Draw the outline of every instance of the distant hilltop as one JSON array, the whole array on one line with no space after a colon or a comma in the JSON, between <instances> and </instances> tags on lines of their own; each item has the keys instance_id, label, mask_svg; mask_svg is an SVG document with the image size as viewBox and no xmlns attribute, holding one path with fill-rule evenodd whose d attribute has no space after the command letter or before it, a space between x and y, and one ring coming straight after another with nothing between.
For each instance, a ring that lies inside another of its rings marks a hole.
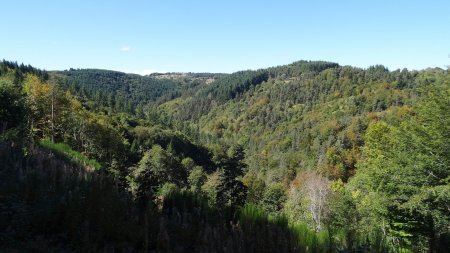
<instances>
[{"instance_id":1,"label":"distant hilltop","mask_svg":"<svg viewBox=\"0 0 450 253\"><path fill-rule=\"evenodd\" d=\"M207 84L211 83L220 77L227 75L228 74L220 73L203 73L183 72L168 72L166 73L152 73L148 75L147 76L159 79L164 79L177 80L186 78L193 79L197 79L206 82Z\"/></svg>"}]
</instances>

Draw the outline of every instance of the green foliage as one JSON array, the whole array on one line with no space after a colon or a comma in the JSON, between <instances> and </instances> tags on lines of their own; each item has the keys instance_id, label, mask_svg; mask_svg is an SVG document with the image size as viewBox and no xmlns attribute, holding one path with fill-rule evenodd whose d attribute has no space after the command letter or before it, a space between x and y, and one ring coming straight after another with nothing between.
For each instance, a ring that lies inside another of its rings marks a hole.
<instances>
[{"instance_id":1,"label":"green foliage","mask_svg":"<svg viewBox=\"0 0 450 253\"><path fill-rule=\"evenodd\" d=\"M249 204L240 209L239 216L239 225L243 232L244 238L248 243L243 251L244 252L327 252L328 247L325 239L324 241L322 234L316 234L315 232L300 224L296 224L295 226L289 226L286 218L280 215L270 217L260 207L250 204ZM266 240L270 240L270 242L264 241Z\"/></svg>"},{"instance_id":2,"label":"green foliage","mask_svg":"<svg viewBox=\"0 0 450 253\"><path fill-rule=\"evenodd\" d=\"M77 70L72 69L56 72L56 74L61 75L64 80L62 84L72 92L78 96L91 101L91 109L101 109L132 113L144 114L143 108L147 103L154 102L158 103L176 98L183 94L191 89L195 89L204 82L203 79L216 78L212 73L210 77L199 75L187 75L186 77L192 76L192 79L180 78L167 79L161 78L157 75L146 76L142 76L113 71L92 69L79 69Z\"/></svg>"},{"instance_id":3,"label":"green foliage","mask_svg":"<svg viewBox=\"0 0 450 253\"><path fill-rule=\"evenodd\" d=\"M367 242L363 239L375 237L369 233L377 230L372 227L371 231L363 230L367 228L361 226L361 215L356 208L356 204L353 198L349 192L343 188L334 188L329 199L328 206L328 212L325 218L324 223L326 226L330 235L333 245L340 245L343 249L352 250L356 244L357 245L372 244L374 248L378 248L377 252L382 252L383 246L385 245L378 245L381 243L376 241ZM367 226L375 226L377 221L373 220ZM359 231L364 231L360 236L358 233ZM366 220L371 216L367 216ZM363 238L365 234L366 238Z\"/></svg>"},{"instance_id":4,"label":"green foliage","mask_svg":"<svg viewBox=\"0 0 450 253\"><path fill-rule=\"evenodd\" d=\"M14 62L3 60L0 63L0 76L4 75L8 75L12 74L14 84L18 84L23 81L26 74L31 74L38 77L43 81L47 81L49 77L48 73L44 70L37 69L30 65L19 64L16 62Z\"/></svg>"},{"instance_id":5,"label":"green foliage","mask_svg":"<svg viewBox=\"0 0 450 253\"><path fill-rule=\"evenodd\" d=\"M20 148L9 143L0 143L0 177L0 226L5 229L0 230L0 242L3 251L12 252L25 252L48 251L69 252L98 251L112 246L111 241L120 242L113 247L120 249L129 247L142 240L137 232L138 224L133 220L135 216L133 205L126 193L120 192L113 181L100 171L88 171L83 167L59 158L50 152L39 147L32 147L25 156ZM62 145L56 145L60 150Z\"/></svg>"},{"instance_id":6,"label":"green foliage","mask_svg":"<svg viewBox=\"0 0 450 253\"><path fill-rule=\"evenodd\" d=\"M220 186L223 185L224 178L224 174L223 170L218 170L207 176L206 181L202 186L202 192L206 195L209 202L211 206L215 206L219 204L218 199L219 194Z\"/></svg>"},{"instance_id":7,"label":"green foliage","mask_svg":"<svg viewBox=\"0 0 450 253\"><path fill-rule=\"evenodd\" d=\"M266 186L264 181L259 178L258 178L253 174L247 173L243 179L243 181L244 185L248 188L247 199L247 203L249 203L256 204L260 202L262 198L265 191Z\"/></svg>"},{"instance_id":8,"label":"green foliage","mask_svg":"<svg viewBox=\"0 0 450 253\"><path fill-rule=\"evenodd\" d=\"M386 220L388 224L382 229L388 229L391 235L401 239L406 243L419 250L427 249L431 251L439 249L438 238L447 236L450 219L446 205L449 201L447 193L448 189L450 174L449 146L450 132L449 126L450 92L447 85L429 86L421 101L417 106L417 115L397 126L393 126L383 122L372 125L366 133L366 145L364 149L365 159L360 162L358 166L360 170L352 182L357 193L362 195L358 199L362 208L370 208L370 212L379 215L378 220ZM372 197L369 199L362 197L368 194Z\"/></svg>"},{"instance_id":9,"label":"green foliage","mask_svg":"<svg viewBox=\"0 0 450 253\"><path fill-rule=\"evenodd\" d=\"M239 224L244 228L257 230L259 228L265 226L268 220L268 216L266 212L264 212L264 210L253 204L248 204L241 208L239 218Z\"/></svg>"},{"instance_id":10,"label":"green foliage","mask_svg":"<svg viewBox=\"0 0 450 253\"><path fill-rule=\"evenodd\" d=\"M164 199L172 195L173 193L178 191L179 189L177 185L173 183L164 183L158 190L157 194L158 198L160 198Z\"/></svg>"},{"instance_id":11,"label":"green foliage","mask_svg":"<svg viewBox=\"0 0 450 253\"><path fill-rule=\"evenodd\" d=\"M340 64L330 62L320 61L305 61L301 60L303 61L298 61L288 65L270 68L269 67L269 72L272 77L283 76L283 78L295 77L305 73L316 72L321 72L327 69L338 68Z\"/></svg>"},{"instance_id":12,"label":"green foliage","mask_svg":"<svg viewBox=\"0 0 450 253\"><path fill-rule=\"evenodd\" d=\"M266 212L271 213L276 213L281 211L286 200L286 190L285 190L283 185L279 184L270 184L266 189L263 194L262 198L260 201L261 206L263 207Z\"/></svg>"},{"instance_id":13,"label":"green foliage","mask_svg":"<svg viewBox=\"0 0 450 253\"><path fill-rule=\"evenodd\" d=\"M154 196L161 186L162 187L168 183L181 186L185 178L182 168L174 156L160 146L155 144L150 150L145 153L137 167L132 170L128 179L131 190L139 201L145 203L152 200ZM167 184L166 187L170 187Z\"/></svg>"},{"instance_id":14,"label":"green foliage","mask_svg":"<svg viewBox=\"0 0 450 253\"><path fill-rule=\"evenodd\" d=\"M0 152L8 156L0 156L1 167L0 174L4 180L0 181L0 225L7 230L0 230L0 241L3 250L24 252L35 251L83 252L90 251L148 251L152 249L161 252L181 251L194 252L213 252L223 250L227 252L325 252L326 245L319 245L320 240L309 240L308 244L302 245L303 240L298 233L288 226L286 219L279 217L271 218L255 206L247 206L234 213L227 208L216 208L209 206L204 198L189 191L180 191L170 183L160 189L164 197L159 209L142 209L128 195L117 187L116 182L100 171L91 172L57 159L49 153L37 147L28 155L24 170L19 174L15 165L25 159L20 150L7 145L0 145ZM307 230L308 236L313 237L313 232Z\"/></svg>"},{"instance_id":15,"label":"green foliage","mask_svg":"<svg viewBox=\"0 0 450 253\"><path fill-rule=\"evenodd\" d=\"M67 144L63 143L54 143L47 139L44 139L39 142L39 146L40 145L45 148L56 153L56 154L61 155L71 161L81 165L84 166L96 169L100 169L101 165L96 160L90 159L85 156L79 152L76 151L70 148Z\"/></svg>"},{"instance_id":16,"label":"green foliage","mask_svg":"<svg viewBox=\"0 0 450 253\"><path fill-rule=\"evenodd\" d=\"M0 77L0 115L1 139L12 139L15 137L10 135L14 135L14 128L21 126L24 122L26 110L24 102L24 97L22 93L21 95L20 87L15 86L10 80L4 79Z\"/></svg>"},{"instance_id":17,"label":"green foliage","mask_svg":"<svg viewBox=\"0 0 450 253\"><path fill-rule=\"evenodd\" d=\"M196 164L202 166L206 171L211 172L214 168L210 151L201 145L194 142L185 135L180 132L162 128L159 126L153 126L149 127L147 126L137 125L129 132L133 137L133 141L136 149L138 149L141 153L146 150L152 148L153 145L157 144L164 148L171 147L173 153L175 153L181 157L189 158Z\"/></svg>"},{"instance_id":18,"label":"green foliage","mask_svg":"<svg viewBox=\"0 0 450 253\"><path fill-rule=\"evenodd\" d=\"M233 74L222 77L215 81L212 85L208 86L205 90L202 90L200 94L221 102L225 102L236 97L242 95L246 91L253 86L259 85L263 82L267 81L268 77L268 72L261 70L256 71L242 71L233 73Z\"/></svg>"},{"instance_id":19,"label":"green foliage","mask_svg":"<svg viewBox=\"0 0 450 253\"><path fill-rule=\"evenodd\" d=\"M0 160L0 199L1 227L7 227L7 233L0 232L0 239L10 247L25 238L37 238L15 251L33 251L40 235L47 246L57 241L54 251L67 251L65 246L81 251L204 252L328 252L347 250L438 252L448 247L449 237L448 204L450 200L449 176L450 110L449 72L439 69L390 71L380 64L364 70L334 63L298 61L288 65L253 71L242 71L231 74L181 73L154 74L146 77L102 70L72 70L48 73L24 65L3 61L0 65L0 121L2 129ZM86 167L105 168L88 173ZM9 213L18 213L17 218L10 219Z\"/></svg>"},{"instance_id":20,"label":"green foliage","mask_svg":"<svg viewBox=\"0 0 450 253\"><path fill-rule=\"evenodd\" d=\"M243 162L245 154L242 146L238 145L229 148L226 155L222 149L221 153L216 154L215 160L219 168L223 170L223 177L218 186L217 199L217 203L222 206L228 205L235 208L244 204L246 199L247 189L239 177L243 177L242 176L247 165Z\"/></svg>"},{"instance_id":21,"label":"green foliage","mask_svg":"<svg viewBox=\"0 0 450 253\"><path fill-rule=\"evenodd\" d=\"M202 185L206 182L207 177L205 172L201 166L196 166L192 168L193 169L189 172L188 181L188 182L190 186L190 190L196 193L200 193Z\"/></svg>"},{"instance_id":22,"label":"green foliage","mask_svg":"<svg viewBox=\"0 0 450 253\"><path fill-rule=\"evenodd\" d=\"M436 80L445 76L445 72L389 71L380 65L367 70L323 62L306 62L302 61L282 66L259 71L268 73L267 79L256 85L252 85L238 96L223 96L224 100L217 99L215 94L227 94L226 90L230 87L239 86L239 77L258 72L236 73L217 80L193 95L166 102L157 106L158 115L165 119L169 119L173 126L184 131L201 142L216 145L241 143L246 151L246 161L249 171L268 183L283 181L288 182L296 171L307 169L316 170L333 179L342 179L345 183L356 171L355 162L360 158L365 130L370 123L377 120L398 121L409 117L412 113L411 106L416 98L416 88L425 85L424 76L429 75ZM234 80L235 84L230 85L220 82L223 80Z\"/></svg>"}]
</instances>

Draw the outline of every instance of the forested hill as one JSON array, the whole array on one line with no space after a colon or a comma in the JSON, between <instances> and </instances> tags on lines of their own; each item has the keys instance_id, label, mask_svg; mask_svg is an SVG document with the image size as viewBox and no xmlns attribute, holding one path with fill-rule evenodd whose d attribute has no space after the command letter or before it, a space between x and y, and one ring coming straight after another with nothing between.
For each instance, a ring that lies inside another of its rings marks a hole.
<instances>
[{"instance_id":1,"label":"forested hill","mask_svg":"<svg viewBox=\"0 0 450 253\"><path fill-rule=\"evenodd\" d=\"M64 76L62 84L73 93L86 97L95 102L97 106L109 107L117 111L134 112L137 107L139 111L142 105L150 103L158 103L173 99L189 92L197 89L200 85L211 82L223 74L213 74L175 73L159 74L155 73L148 76L142 76L135 74L128 74L121 72L105 70L91 69L71 69L69 70L53 72L56 76Z\"/></svg>"},{"instance_id":2,"label":"forested hill","mask_svg":"<svg viewBox=\"0 0 450 253\"><path fill-rule=\"evenodd\" d=\"M142 76L112 71L91 69L48 72L4 60L0 65L0 143L2 167L0 173L0 227L9 228L4 232L0 231L0 243L12 250L34 252L39 238L44 238L45 246L57 251L59 246L68 251L192 252L335 252L339 251L402 252L445 252L450 242L450 113L450 71L436 68L417 71L401 70L390 71L381 64L364 69L327 62L298 61L291 64L264 69L240 71L230 74L190 73L170 73ZM24 246L15 246L24 238L32 238ZM11 213L19 213L20 219L11 219Z\"/></svg>"}]
</instances>

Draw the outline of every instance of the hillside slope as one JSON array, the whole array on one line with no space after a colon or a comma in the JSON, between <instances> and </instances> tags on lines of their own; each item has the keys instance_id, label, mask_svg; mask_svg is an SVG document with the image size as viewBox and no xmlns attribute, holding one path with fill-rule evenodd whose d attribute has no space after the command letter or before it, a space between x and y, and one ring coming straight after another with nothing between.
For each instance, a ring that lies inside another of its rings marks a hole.
<instances>
[{"instance_id":1,"label":"hillside slope","mask_svg":"<svg viewBox=\"0 0 450 253\"><path fill-rule=\"evenodd\" d=\"M365 70L346 66L342 67L335 64L318 62L298 62L293 64L259 71L268 77L250 85L245 89L225 99L216 95L222 90L228 89L226 85L209 86L207 90L214 88L215 93L203 91L189 97L176 99L162 104L157 108L183 124L183 128L198 129L203 142L212 143L223 141L229 143L241 142L247 149L247 159L250 171L267 172L269 181L278 181L295 171L306 170L319 170L327 176L335 179L340 178L346 181L354 172L356 160L360 157L360 148L364 143L363 137L365 130L371 122L383 119L398 121L411 116L411 107L416 101L419 88L425 87L432 82L441 82L448 75L444 70L408 71L389 71L380 65ZM231 79L234 75L239 84L239 74L235 73L226 78Z\"/></svg>"},{"instance_id":2,"label":"hillside slope","mask_svg":"<svg viewBox=\"0 0 450 253\"><path fill-rule=\"evenodd\" d=\"M25 151L37 143L76 164L81 162L102 172L117 188L120 193L129 197L129 206L136 206L141 220L147 211L153 212L155 218L161 219L160 230L151 232L151 239L123 231L137 250L150 246L161 251L192 250L193 244L213 250L232 247L237 252L245 251L243 245L267 250L282 247L287 252L305 252L310 248L314 252L368 248L373 252L402 251L406 250L439 252L448 247L450 240L448 206L450 199L449 123L450 101L450 74L448 70L436 69L390 71L380 65L363 69L326 62L301 61L266 69L241 71L232 74L178 73L156 74L146 77L102 70L74 70L48 73L31 67L4 61L0 65L0 121L2 128L0 143L10 143ZM217 237L197 243L213 226ZM277 230L281 236L274 245L262 238L271 238ZM102 248L109 239L102 237L97 242L87 241ZM201 220L202 227L191 226ZM148 233L144 225L139 231ZM109 205L121 205L115 200ZM231 233L233 238L222 239ZM167 238L176 238L170 244ZM211 244L219 241L227 244Z\"/></svg>"}]
</instances>

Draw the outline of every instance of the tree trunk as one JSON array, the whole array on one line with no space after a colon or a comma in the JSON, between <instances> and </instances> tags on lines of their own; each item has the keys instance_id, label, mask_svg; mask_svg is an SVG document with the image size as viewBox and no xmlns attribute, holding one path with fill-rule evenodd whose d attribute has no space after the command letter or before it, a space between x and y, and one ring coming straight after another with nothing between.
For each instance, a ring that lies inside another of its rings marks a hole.
<instances>
[{"instance_id":1,"label":"tree trunk","mask_svg":"<svg viewBox=\"0 0 450 253\"><path fill-rule=\"evenodd\" d=\"M51 132L52 130L51 136L51 140L53 144L54 142L54 92L53 87L52 91L52 95L51 110Z\"/></svg>"},{"instance_id":2,"label":"tree trunk","mask_svg":"<svg viewBox=\"0 0 450 253\"><path fill-rule=\"evenodd\" d=\"M431 231L430 235L429 236L429 253L434 253L436 252L435 243L436 240L434 232L435 231Z\"/></svg>"},{"instance_id":3,"label":"tree trunk","mask_svg":"<svg viewBox=\"0 0 450 253\"><path fill-rule=\"evenodd\" d=\"M3 125L2 130L2 136L4 137L6 130L7 126L7 122L2 122L2 127Z\"/></svg>"}]
</instances>

